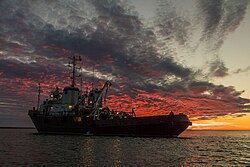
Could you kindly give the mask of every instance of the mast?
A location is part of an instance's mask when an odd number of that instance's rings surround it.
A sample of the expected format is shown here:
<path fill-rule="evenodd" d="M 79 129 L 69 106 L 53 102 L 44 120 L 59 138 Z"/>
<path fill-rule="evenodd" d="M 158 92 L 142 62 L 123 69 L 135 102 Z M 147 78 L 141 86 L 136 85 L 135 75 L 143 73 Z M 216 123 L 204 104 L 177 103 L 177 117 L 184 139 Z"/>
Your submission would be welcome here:
<path fill-rule="evenodd" d="M 74 87 L 75 85 L 75 74 L 76 64 L 76 60 L 74 55 L 73 58 L 72 66 L 73 64 L 72 69 L 73 67 L 72 71 L 73 75 L 72 78 L 72 82 L 71 86 Z"/>
<path fill-rule="evenodd" d="M 37 107 L 37 111 L 38 111 L 40 103 L 40 94 L 41 90 L 40 85 L 40 81 L 38 84 L 38 98 Z"/>
<path fill-rule="evenodd" d="M 78 76 L 76 76 L 76 71 L 77 73 L 76 69 L 80 69 L 76 67 L 77 65 L 77 61 L 81 61 L 81 57 L 79 55 L 79 58 L 76 58 L 74 55 L 71 62 L 69 62 L 69 67 L 72 67 L 72 71 L 71 74 L 72 72 L 72 77 L 70 77 L 72 80 L 71 87 L 75 87 L 76 77 L 80 77 Z"/>
<path fill-rule="evenodd" d="M 82 74 L 82 67 L 80 68 L 81 72 L 81 76 L 80 87 L 80 91 L 82 94 L 82 87 L 83 83 Z"/>
<path fill-rule="evenodd" d="M 92 84 L 92 91 L 94 88 L 94 79 L 95 75 L 94 77 L 95 68 L 95 64 L 93 64 L 93 71 Z"/>

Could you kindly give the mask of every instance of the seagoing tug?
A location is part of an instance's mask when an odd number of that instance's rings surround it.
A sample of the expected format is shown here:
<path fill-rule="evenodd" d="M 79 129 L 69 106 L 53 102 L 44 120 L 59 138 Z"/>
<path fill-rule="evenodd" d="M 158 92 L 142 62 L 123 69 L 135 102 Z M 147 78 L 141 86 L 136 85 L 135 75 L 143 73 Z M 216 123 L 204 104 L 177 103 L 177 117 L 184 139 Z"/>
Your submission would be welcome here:
<path fill-rule="evenodd" d="M 64 88 L 62 92 L 57 88 L 49 94 L 49 99 L 46 99 L 41 105 L 39 104 L 40 98 L 40 82 L 39 85 L 38 101 L 37 108 L 33 107 L 33 110 L 29 110 L 28 114 L 32 120 L 39 134 L 40 133 L 65 134 L 101 135 L 131 136 L 150 137 L 176 137 L 189 127 L 192 124 L 187 116 L 182 113 L 176 115 L 171 111 L 168 115 L 136 117 L 134 109 L 133 107 L 131 112 L 120 112 L 111 110 L 106 106 L 102 105 L 104 104 L 107 92 L 111 85 L 111 81 L 106 81 L 103 87 L 94 89 L 84 92 L 77 88 L 75 82 L 77 61 L 81 61 L 81 59 L 74 56 L 71 60 L 70 65 L 72 68 L 72 81 L 71 85 Z"/>

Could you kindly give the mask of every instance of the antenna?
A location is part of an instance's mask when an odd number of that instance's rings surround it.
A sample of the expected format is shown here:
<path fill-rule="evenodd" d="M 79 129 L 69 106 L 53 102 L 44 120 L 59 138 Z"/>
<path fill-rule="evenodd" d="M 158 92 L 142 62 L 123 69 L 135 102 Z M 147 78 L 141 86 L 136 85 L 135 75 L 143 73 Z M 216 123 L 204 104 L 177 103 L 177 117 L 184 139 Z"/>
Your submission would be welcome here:
<path fill-rule="evenodd" d="M 76 72 L 76 69 L 80 69 L 75 66 L 77 66 L 76 62 L 79 61 L 81 61 L 81 59 L 80 55 L 78 59 L 74 56 L 73 55 L 72 62 L 69 62 L 69 67 L 72 67 L 72 72 L 71 73 L 73 74 L 72 77 L 70 77 L 72 80 L 71 86 L 74 87 L 75 87 Z M 79 77 L 78 75 L 77 77 Z"/>
<path fill-rule="evenodd" d="M 40 103 L 40 92 L 41 94 L 40 81 L 38 84 L 38 98 L 37 107 L 37 111 L 38 111 Z"/>
<path fill-rule="evenodd" d="M 83 83 L 82 76 L 82 67 L 79 69 L 81 70 L 81 74 L 79 75 L 81 75 L 80 86 L 80 91 L 82 95 L 82 87 Z"/>
<path fill-rule="evenodd" d="M 72 61 L 73 68 L 72 66 L 73 70 L 72 72 L 73 74 L 72 81 L 72 85 L 70 86 L 74 87 L 75 85 L 75 74 L 76 64 L 76 60 L 74 55 L 73 58 L 73 63 Z"/>
<path fill-rule="evenodd" d="M 95 74 L 94 76 L 95 68 L 95 64 L 93 64 L 93 71 L 92 84 L 92 91 L 94 88 L 94 84 Z"/>

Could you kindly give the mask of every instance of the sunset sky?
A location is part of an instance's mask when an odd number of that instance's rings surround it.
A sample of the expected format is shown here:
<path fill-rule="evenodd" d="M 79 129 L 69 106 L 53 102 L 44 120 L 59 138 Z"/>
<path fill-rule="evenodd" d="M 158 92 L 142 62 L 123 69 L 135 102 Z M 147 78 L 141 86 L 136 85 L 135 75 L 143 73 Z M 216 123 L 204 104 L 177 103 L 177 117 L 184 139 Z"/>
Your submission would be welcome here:
<path fill-rule="evenodd" d="M 70 84 L 69 71 L 67 64 L 70 56 L 81 56 L 83 60 L 84 89 L 91 86 L 93 63 L 95 67 L 95 86 L 102 86 L 107 79 L 113 83 L 108 95 L 107 105 L 114 109 L 129 111 L 134 107 L 138 116 L 167 114 L 172 110 L 175 114 L 182 112 L 188 115 L 193 123 L 191 129 L 242 130 L 250 130 L 250 45 L 250 1 L 246 0 L 107 0 L 94 0 L 56 1 L 42 0 L 38 1 L 28 0 L 1 0 L 0 6 L 0 126 L 34 126 L 26 113 L 37 104 L 37 86 L 40 81 L 43 90 L 42 99 L 46 98 L 48 93 L 54 89 L 56 85 L 61 89 Z"/>

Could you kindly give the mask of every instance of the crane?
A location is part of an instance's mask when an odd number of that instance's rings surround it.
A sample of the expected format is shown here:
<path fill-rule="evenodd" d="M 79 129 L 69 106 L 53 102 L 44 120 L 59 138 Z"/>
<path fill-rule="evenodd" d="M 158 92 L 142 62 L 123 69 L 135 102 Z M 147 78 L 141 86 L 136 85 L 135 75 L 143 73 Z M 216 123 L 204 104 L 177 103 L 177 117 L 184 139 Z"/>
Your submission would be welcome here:
<path fill-rule="evenodd" d="M 93 120 L 97 120 L 95 119 L 99 120 L 100 111 L 99 110 L 98 104 L 101 104 L 102 102 L 102 98 L 104 93 L 105 93 L 104 98 L 104 103 L 106 100 L 106 95 L 108 90 L 111 85 L 112 85 L 110 81 L 106 81 L 104 85 L 100 91 L 100 92 L 94 103 L 94 109 L 92 113 L 90 114 L 93 115 L 94 115 Z M 105 90 L 106 88 L 106 92 Z"/>

